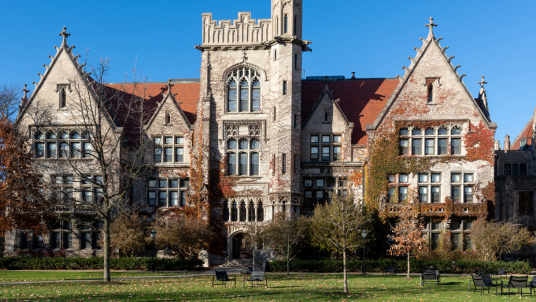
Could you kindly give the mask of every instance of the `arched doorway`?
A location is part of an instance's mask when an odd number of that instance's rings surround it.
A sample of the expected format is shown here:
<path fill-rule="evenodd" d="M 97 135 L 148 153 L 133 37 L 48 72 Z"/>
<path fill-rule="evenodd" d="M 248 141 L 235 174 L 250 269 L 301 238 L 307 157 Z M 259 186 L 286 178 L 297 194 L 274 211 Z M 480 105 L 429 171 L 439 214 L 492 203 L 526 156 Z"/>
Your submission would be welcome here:
<path fill-rule="evenodd" d="M 240 233 L 234 236 L 233 235 L 232 244 L 232 258 L 235 259 L 251 259 L 252 257 L 252 248 L 250 236 L 246 234 Z"/>

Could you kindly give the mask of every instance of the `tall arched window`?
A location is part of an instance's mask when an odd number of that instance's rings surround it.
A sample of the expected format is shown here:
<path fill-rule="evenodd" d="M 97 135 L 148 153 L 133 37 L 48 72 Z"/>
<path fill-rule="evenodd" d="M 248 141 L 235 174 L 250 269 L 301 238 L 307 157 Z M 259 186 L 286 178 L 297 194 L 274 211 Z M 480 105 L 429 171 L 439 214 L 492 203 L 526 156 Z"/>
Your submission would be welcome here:
<path fill-rule="evenodd" d="M 237 221 L 237 216 L 238 212 L 237 209 L 237 205 L 236 201 L 233 201 L 231 209 L 231 221 Z"/>
<path fill-rule="evenodd" d="M 248 221 L 255 221 L 255 210 L 254 203 L 255 202 L 251 201 L 249 203 L 249 210 Z"/>
<path fill-rule="evenodd" d="M 240 221 L 246 221 L 246 203 L 243 201 L 241 201 L 240 206 Z"/>
<path fill-rule="evenodd" d="M 241 84 L 240 87 L 240 111 L 242 112 L 247 111 L 249 110 L 248 106 L 249 98 L 249 85 L 245 79 Z"/>
<path fill-rule="evenodd" d="M 61 88 L 60 93 L 60 108 L 65 108 L 66 106 L 66 93 L 65 88 Z"/>
<path fill-rule="evenodd" d="M 257 221 L 258 221 L 262 222 L 264 219 L 264 215 L 263 204 L 260 200 L 257 207 Z"/>
<path fill-rule="evenodd" d="M 233 79 L 229 84 L 228 101 L 228 111 L 232 112 L 236 111 L 236 106 L 237 88 L 236 83 Z"/>
<path fill-rule="evenodd" d="M 260 84 L 259 80 L 255 80 L 253 83 L 252 87 L 252 111 L 260 111 Z"/>
<path fill-rule="evenodd" d="M 230 73 L 227 80 L 228 88 L 227 111 L 230 112 L 247 112 L 260 111 L 260 97 L 261 81 L 259 72 L 252 68 L 248 67 L 240 67 Z"/>

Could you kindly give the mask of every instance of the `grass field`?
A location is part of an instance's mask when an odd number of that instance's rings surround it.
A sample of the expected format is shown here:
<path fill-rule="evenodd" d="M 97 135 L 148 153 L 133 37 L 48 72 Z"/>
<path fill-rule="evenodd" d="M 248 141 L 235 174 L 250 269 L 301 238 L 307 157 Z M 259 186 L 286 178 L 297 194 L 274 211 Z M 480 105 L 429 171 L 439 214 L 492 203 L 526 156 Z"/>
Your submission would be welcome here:
<path fill-rule="evenodd" d="M 418 275 L 406 280 L 403 276 L 349 275 L 350 294 L 342 295 L 342 274 L 293 274 L 288 276 L 283 274 L 267 274 L 269 287 L 243 288 L 239 281 L 236 288 L 219 286 L 212 288 L 210 283 L 212 277 L 202 276 L 175 278 L 128 280 L 115 281 L 109 284 L 98 282 L 68 282 L 41 284 L 15 285 L 0 285 L 0 300 L 61 301 L 193 301 L 201 300 L 226 301 L 239 299 L 249 301 L 346 301 L 363 300 L 386 301 L 506 301 L 532 299 L 528 295 L 520 299 L 519 295 L 508 297 L 508 295 L 496 296 L 494 288 L 483 296 L 478 293 L 467 293 L 467 287 L 470 277 L 442 277 L 442 286 L 428 285 L 420 288 Z M 75 275 L 81 275 L 80 279 L 88 278 L 94 272 L 22 272 L 0 271 L 1 277 L 5 279 L 25 279 L 21 274 L 27 273 L 27 279 L 45 278 L 45 274 L 49 274 L 59 279 L 76 279 Z M 137 276 L 141 273 L 115 273 L 113 277 L 126 276 Z"/>
<path fill-rule="evenodd" d="M 0 283 L 9 282 L 32 281 L 52 281 L 73 280 L 96 279 L 102 279 L 103 275 L 102 271 L 93 271 L 0 271 Z M 181 275 L 187 275 L 192 273 L 172 272 L 174 273 L 164 272 L 158 272 L 154 273 L 142 271 L 138 272 L 117 272 L 111 271 L 111 278 L 141 277 L 142 276 L 158 276 Z"/>

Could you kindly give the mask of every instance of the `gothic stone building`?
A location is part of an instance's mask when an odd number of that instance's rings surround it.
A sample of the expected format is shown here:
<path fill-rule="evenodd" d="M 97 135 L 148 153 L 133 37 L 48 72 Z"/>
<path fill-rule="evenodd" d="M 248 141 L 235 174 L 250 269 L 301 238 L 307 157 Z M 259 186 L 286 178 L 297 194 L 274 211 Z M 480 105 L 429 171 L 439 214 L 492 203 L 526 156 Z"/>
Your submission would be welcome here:
<path fill-rule="evenodd" d="M 504 148 L 501 149 L 499 141 L 496 141 L 495 147 L 496 151 L 495 179 L 496 187 L 496 200 L 495 217 L 497 221 L 512 221 L 517 222 L 527 227 L 533 232 L 536 228 L 535 210 L 536 172 L 534 143 L 536 124 L 536 111 L 519 134 L 511 145 L 510 138 L 507 134 L 504 143 Z M 505 259 L 510 259 L 513 257 L 523 259 L 530 259 L 532 263 L 536 263 L 534 246 L 530 247 L 522 247 L 521 250 L 505 255 Z"/>
<path fill-rule="evenodd" d="M 454 67 L 433 32 L 434 25 L 430 19 L 428 33 L 402 77 L 369 79 L 339 76 L 302 78 L 302 54 L 310 50 L 310 42 L 302 38 L 302 0 L 271 0 L 271 19 L 254 20 L 249 12 L 240 12 L 236 20 L 213 20 L 210 13 L 202 14 L 201 44 L 195 47 L 202 55 L 200 79 L 172 79 L 165 83 L 146 83 L 142 92 L 131 92 L 144 99 L 144 106 L 152 112 L 143 120 L 142 135 L 120 122 L 110 124 L 119 138 L 141 135 L 149 137 L 153 144 L 152 168 L 145 181 L 136 184 L 132 191 L 133 198 L 151 208 L 189 206 L 189 197 L 198 193 L 202 201 L 210 205 L 209 218 L 223 226 L 218 247 L 210 251 L 212 263 L 217 264 L 228 258 L 240 258 L 244 223 L 270 221 L 277 212 L 289 215 L 312 215 L 315 204 L 329 202 L 330 194 L 353 194 L 356 202 L 370 205 L 391 216 L 408 203 L 418 204 L 428 220 L 426 232 L 431 235 L 431 245 L 436 244 L 441 231 L 450 229 L 457 248 L 463 240 L 469 249 L 471 220 L 486 216 L 488 198 L 482 190 L 493 183 L 493 137 L 496 124 L 490 121 L 486 98 L 473 98 Z M 36 100 L 49 100 L 58 124 L 67 123 L 63 111 L 70 101 L 58 103 L 58 99 L 77 99 L 69 85 L 74 77 L 89 79 L 66 42 L 64 34 L 64 41 L 29 99 L 24 99 L 22 109 Z M 52 248 L 67 248 L 77 253 L 90 252 L 96 243 L 75 225 L 58 225 L 51 236 L 45 236 L 43 244 Z M 29 129 L 38 161 L 59 157 L 59 152 L 49 152 L 60 133 L 52 133 L 47 137 L 32 132 L 33 123 L 24 108 L 17 119 Z M 16 232 L 10 235 L 15 248 L 31 248 L 25 237 Z M 133 84 L 106 84 L 109 89 L 123 91 Z M 219 194 L 225 180 L 231 194 Z M 52 175 L 45 175 L 46 181 L 54 181 Z M 473 137 L 475 132 L 486 134 L 482 137 Z"/>

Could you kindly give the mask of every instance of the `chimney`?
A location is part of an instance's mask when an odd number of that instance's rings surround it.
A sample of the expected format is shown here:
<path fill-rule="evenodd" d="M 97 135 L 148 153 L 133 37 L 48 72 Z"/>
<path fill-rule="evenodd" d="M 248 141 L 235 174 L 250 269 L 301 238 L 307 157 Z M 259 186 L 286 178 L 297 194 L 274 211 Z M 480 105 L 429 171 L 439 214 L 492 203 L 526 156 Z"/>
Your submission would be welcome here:
<path fill-rule="evenodd" d="M 505 136 L 504 149 L 505 153 L 510 150 L 510 139 L 509 135 L 507 135 Z"/>
<path fill-rule="evenodd" d="M 351 79 L 356 79 L 355 76 L 355 72 L 351 72 L 352 76 Z"/>
<path fill-rule="evenodd" d="M 496 151 L 501 150 L 500 142 L 499 140 L 495 140 L 494 146 L 494 150 Z"/>

